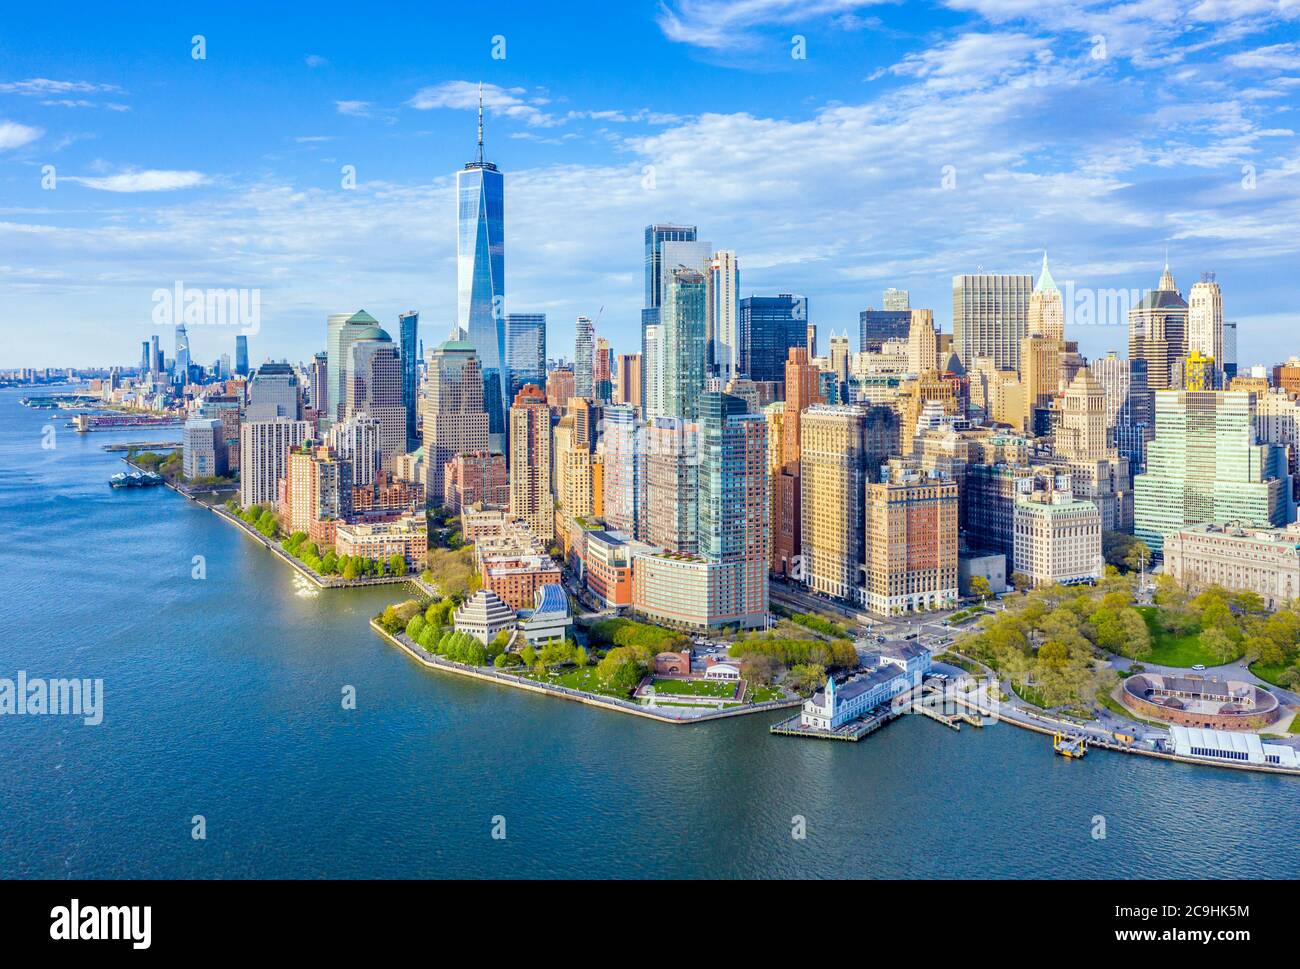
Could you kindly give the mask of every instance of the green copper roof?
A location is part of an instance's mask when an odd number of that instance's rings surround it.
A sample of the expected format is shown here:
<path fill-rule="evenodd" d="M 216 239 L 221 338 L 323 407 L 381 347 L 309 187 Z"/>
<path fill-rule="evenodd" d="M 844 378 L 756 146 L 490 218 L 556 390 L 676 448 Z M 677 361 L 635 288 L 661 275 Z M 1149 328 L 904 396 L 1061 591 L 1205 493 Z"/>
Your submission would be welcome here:
<path fill-rule="evenodd" d="M 1055 292 L 1059 293 L 1059 289 L 1055 283 L 1048 266 L 1048 260 L 1046 251 L 1044 251 L 1041 273 L 1034 292 Z"/>
<path fill-rule="evenodd" d="M 348 319 L 348 323 L 355 324 L 359 324 L 378 325 L 378 321 L 365 311 L 361 310 Z"/>
<path fill-rule="evenodd" d="M 439 350 L 454 351 L 463 351 L 475 352 L 476 348 L 473 344 L 467 341 L 457 340 L 448 340 L 438 347 Z"/>
<path fill-rule="evenodd" d="M 377 325 L 368 325 L 353 335 L 354 341 L 371 340 L 377 340 L 385 342 L 391 342 L 391 337 L 387 332 Z M 355 317 L 349 322 L 357 321 Z"/>

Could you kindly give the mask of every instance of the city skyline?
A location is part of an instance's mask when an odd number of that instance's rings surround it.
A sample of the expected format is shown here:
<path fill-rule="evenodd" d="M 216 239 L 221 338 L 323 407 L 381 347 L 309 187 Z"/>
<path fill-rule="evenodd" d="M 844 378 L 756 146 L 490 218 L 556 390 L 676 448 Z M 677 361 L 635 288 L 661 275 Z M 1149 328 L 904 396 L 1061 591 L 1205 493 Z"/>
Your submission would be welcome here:
<path fill-rule="evenodd" d="M 645 225 L 689 223 L 736 257 L 744 275 L 738 296 L 802 293 L 823 333 L 856 329 L 857 314 L 899 287 L 950 332 L 951 277 L 976 272 L 1033 274 L 1046 247 L 1066 298 L 1067 334 L 1089 358 L 1127 346 L 1126 318 L 1099 327 L 1070 324 L 1073 288 L 1147 290 L 1167 257 L 1184 296 L 1204 270 L 1218 273 L 1225 321 L 1239 323 L 1239 364 L 1267 362 L 1269 345 L 1295 323 L 1286 286 L 1297 191 L 1294 10 L 1263 2 L 1181 4 L 1150 13 L 1096 3 L 1056 19 L 1014 4 L 963 1 L 914 9 L 846 2 L 795 15 L 790 4 L 674 4 L 618 12 L 593 36 L 577 13 L 557 24 L 514 12 L 495 24 L 452 10 L 436 51 L 386 58 L 381 69 L 348 52 L 393 25 L 380 12 L 364 24 L 255 38 L 215 11 L 103 26 L 117 47 L 113 63 L 74 42 L 51 50 L 55 26 L 18 12 L 1 47 L 9 67 L 0 81 L 0 177 L 9 205 L 0 226 L 0 280 L 13 314 L 43 323 L 23 330 L 9 350 L 9 367 L 130 363 L 153 334 L 151 293 L 176 285 L 259 290 L 262 310 L 249 361 L 310 358 L 323 316 L 363 305 L 388 329 L 404 310 L 420 311 L 426 348 L 442 342 L 456 317 L 454 179 L 474 145 L 478 82 L 483 81 L 489 156 L 506 172 L 509 312 L 550 315 L 549 356 L 572 344 L 572 320 L 605 307 L 600 330 L 621 353 L 639 349 Z M 203 363 L 234 351 L 235 327 L 190 326 L 191 359 Z M 674 66 L 647 85 L 620 63 L 634 37 L 638 53 Z M 579 80 L 550 52 L 590 47 L 588 69 Z M 692 88 L 723 82 L 727 96 L 701 106 Z M 175 110 L 187 98 L 205 103 L 202 119 Z M 829 185 L 818 174 L 829 161 L 839 174 Z M 51 165 L 55 191 L 41 188 Z"/>

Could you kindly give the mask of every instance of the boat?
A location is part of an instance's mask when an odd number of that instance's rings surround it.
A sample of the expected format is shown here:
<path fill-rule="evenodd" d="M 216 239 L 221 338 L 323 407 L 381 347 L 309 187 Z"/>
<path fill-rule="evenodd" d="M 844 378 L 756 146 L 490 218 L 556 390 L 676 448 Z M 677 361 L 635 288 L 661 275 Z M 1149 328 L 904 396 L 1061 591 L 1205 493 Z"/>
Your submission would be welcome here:
<path fill-rule="evenodd" d="M 1053 748 L 1056 753 L 1067 758 L 1079 759 L 1085 756 L 1087 752 L 1087 742 L 1085 737 L 1079 737 L 1071 738 L 1061 732 L 1056 732 L 1053 738 Z"/>
<path fill-rule="evenodd" d="M 123 488 L 146 487 L 164 484 L 164 477 L 154 472 L 142 471 L 135 469 L 129 472 L 120 472 L 110 477 L 109 483 L 112 488 Z"/>

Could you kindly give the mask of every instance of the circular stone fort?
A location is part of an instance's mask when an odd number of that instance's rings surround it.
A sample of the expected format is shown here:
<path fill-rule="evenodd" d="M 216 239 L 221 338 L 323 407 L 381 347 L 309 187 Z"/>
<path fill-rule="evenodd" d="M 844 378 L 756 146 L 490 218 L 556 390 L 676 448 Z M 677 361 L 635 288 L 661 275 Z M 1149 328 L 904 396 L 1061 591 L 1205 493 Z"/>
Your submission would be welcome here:
<path fill-rule="evenodd" d="M 1281 711 L 1277 698 L 1269 692 L 1245 681 L 1221 680 L 1193 675 L 1177 676 L 1146 673 L 1129 676 L 1123 683 L 1121 699 L 1126 708 L 1144 718 L 1190 727 L 1243 731 L 1256 730 L 1278 721 Z"/>

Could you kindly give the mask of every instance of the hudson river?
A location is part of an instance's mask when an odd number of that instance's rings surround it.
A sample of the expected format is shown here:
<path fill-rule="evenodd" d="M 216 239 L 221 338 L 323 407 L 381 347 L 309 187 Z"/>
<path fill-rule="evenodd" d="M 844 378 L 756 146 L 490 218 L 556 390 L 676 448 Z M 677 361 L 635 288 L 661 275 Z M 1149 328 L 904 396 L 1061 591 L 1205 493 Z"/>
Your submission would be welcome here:
<path fill-rule="evenodd" d="M 1052 755 L 1049 738 L 1004 725 L 955 733 L 929 720 L 906 717 L 857 744 L 770 737 L 774 713 L 697 726 L 669 726 L 423 670 L 370 632 L 366 621 L 404 588 L 312 593 L 272 554 L 207 511 L 164 488 L 111 491 L 106 480 L 125 465 L 100 446 L 120 440 L 179 440 L 180 429 L 78 435 L 63 427 L 65 415 L 20 407 L 21 392 L 0 390 L 0 676 L 103 678 L 103 723 L 93 727 L 72 716 L 0 716 L 0 871 L 6 877 L 333 877 L 470 876 L 1103 877 L 1294 876 L 1300 872 L 1300 780 L 1151 761 L 1097 750 L 1077 764 Z M 342 709 L 346 686 L 356 688 L 357 709 Z M 792 838 L 793 817 L 805 818 L 806 838 Z M 56 426 L 53 449 L 41 447 L 45 425 Z M 203 556 L 207 578 L 193 579 L 194 556 Z M 194 816 L 202 816 L 207 838 L 193 839 Z M 504 819 L 505 839 L 491 837 L 497 817 Z"/>

